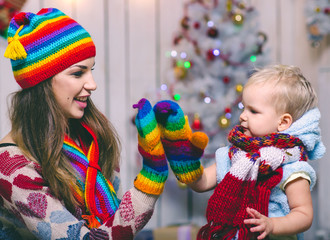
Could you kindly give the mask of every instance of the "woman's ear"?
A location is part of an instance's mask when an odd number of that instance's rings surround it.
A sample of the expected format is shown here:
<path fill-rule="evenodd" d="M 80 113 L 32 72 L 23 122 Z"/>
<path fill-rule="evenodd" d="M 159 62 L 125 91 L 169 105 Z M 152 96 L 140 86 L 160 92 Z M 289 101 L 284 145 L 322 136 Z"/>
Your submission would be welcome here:
<path fill-rule="evenodd" d="M 288 129 L 291 125 L 293 120 L 291 115 L 288 113 L 284 113 L 286 114 L 283 114 L 280 118 L 278 126 L 278 132 L 284 131 L 284 130 Z"/>

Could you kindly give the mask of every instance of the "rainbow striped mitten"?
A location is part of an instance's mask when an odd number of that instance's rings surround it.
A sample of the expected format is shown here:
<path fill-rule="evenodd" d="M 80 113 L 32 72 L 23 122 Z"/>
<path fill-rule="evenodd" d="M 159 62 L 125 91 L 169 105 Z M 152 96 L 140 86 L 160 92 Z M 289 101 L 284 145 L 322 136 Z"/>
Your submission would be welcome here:
<path fill-rule="evenodd" d="M 134 182 L 134 186 L 141 191 L 150 194 L 156 195 L 160 195 L 164 188 L 165 182 L 168 176 L 168 167 L 163 147 L 161 141 L 160 135 L 161 135 L 152 107 L 149 101 L 143 98 L 137 104 L 133 105 L 133 108 L 138 108 L 138 112 L 135 121 L 138 133 L 138 149 L 143 158 L 143 168 L 137 176 Z"/>
<path fill-rule="evenodd" d="M 200 162 L 200 160 L 208 143 L 208 138 L 206 134 L 202 132 L 197 132 L 193 133 L 189 125 L 188 118 L 183 112 L 179 105 L 173 101 L 165 100 L 166 101 L 161 101 L 156 104 L 153 109 L 155 113 L 156 117 L 162 136 L 161 136 L 166 155 L 172 169 L 178 180 L 187 184 L 194 182 L 203 174 L 203 167 Z"/>

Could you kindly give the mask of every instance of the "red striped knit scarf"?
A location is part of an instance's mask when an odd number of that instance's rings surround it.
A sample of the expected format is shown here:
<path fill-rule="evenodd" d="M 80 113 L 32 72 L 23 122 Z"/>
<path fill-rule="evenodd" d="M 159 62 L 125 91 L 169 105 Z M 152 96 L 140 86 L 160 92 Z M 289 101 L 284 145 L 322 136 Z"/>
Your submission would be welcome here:
<path fill-rule="evenodd" d="M 81 206 L 85 207 L 86 213 L 82 216 L 87 222 L 87 226 L 90 228 L 96 228 L 106 221 L 112 216 L 114 215 L 119 206 L 119 200 L 116 195 L 114 188 L 111 182 L 104 177 L 98 164 L 99 158 L 99 149 L 96 135 L 83 121 L 81 125 L 85 128 L 92 138 L 92 143 L 88 146 L 80 139 L 79 140 L 80 146 L 77 145 L 75 141 L 66 135 L 63 144 L 63 153 L 71 160 L 70 162 L 77 172 L 77 186 L 73 190 L 75 196 Z"/>
<path fill-rule="evenodd" d="M 281 181 L 283 173 L 281 164 L 284 162 L 260 162 L 260 148 L 270 146 L 274 146 L 281 149 L 287 149 L 299 146 L 301 153 L 301 160 L 307 160 L 307 156 L 305 152 L 303 144 L 300 139 L 291 136 L 287 134 L 275 133 L 262 137 L 249 137 L 243 134 L 243 130 L 240 126 L 236 126 L 229 134 L 228 139 L 232 144 L 229 152 L 229 156 L 232 162 L 232 166 L 221 182 L 217 186 L 208 202 L 207 213 L 206 211 L 207 224 L 199 231 L 197 239 L 232 239 L 238 231 L 238 240 L 256 239 L 255 233 L 251 233 L 243 221 L 249 217 L 246 211 L 247 207 L 254 208 L 262 214 L 268 217 L 268 207 L 271 190 Z M 239 158 L 235 157 L 239 150 L 244 150 L 243 157 Z"/>

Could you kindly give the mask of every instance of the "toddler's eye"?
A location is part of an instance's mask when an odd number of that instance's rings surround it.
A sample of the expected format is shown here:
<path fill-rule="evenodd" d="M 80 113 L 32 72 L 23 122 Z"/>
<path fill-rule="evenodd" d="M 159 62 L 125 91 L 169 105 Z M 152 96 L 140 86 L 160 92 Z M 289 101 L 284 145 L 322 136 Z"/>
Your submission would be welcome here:
<path fill-rule="evenodd" d="M 258 112 L 253 109 L 251 109 L 251 113 L 255 114 L 258 113 Z"/>

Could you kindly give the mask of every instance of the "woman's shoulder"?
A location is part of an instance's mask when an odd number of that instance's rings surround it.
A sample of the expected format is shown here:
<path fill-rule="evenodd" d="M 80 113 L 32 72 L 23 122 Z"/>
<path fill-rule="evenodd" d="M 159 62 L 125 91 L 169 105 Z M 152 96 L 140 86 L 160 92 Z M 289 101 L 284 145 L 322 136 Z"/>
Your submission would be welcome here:
<path fill-rule="evenodd" d="M 22 169 L 25 167 L 31 167 L 33 171 L 40 171 L 39 168 L 39 164 L 36 163 L 27 158 L 16 144 L 12 143 L 0 143 L 0 173 L 6 176 L 9 176 Z"/>

